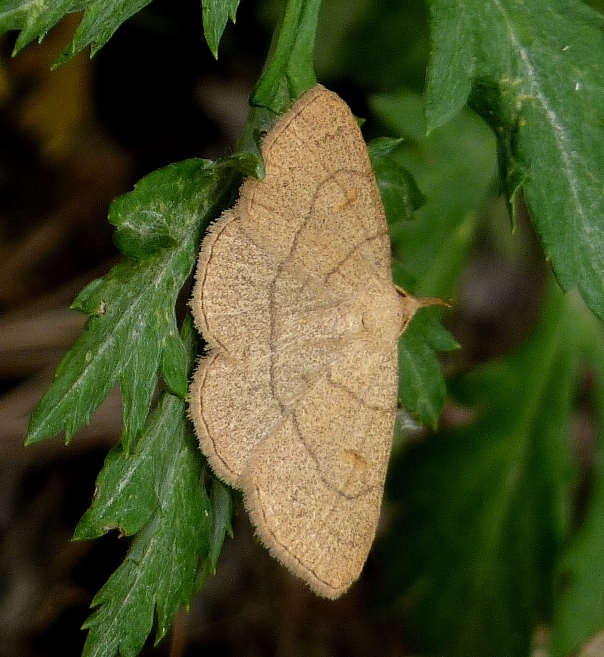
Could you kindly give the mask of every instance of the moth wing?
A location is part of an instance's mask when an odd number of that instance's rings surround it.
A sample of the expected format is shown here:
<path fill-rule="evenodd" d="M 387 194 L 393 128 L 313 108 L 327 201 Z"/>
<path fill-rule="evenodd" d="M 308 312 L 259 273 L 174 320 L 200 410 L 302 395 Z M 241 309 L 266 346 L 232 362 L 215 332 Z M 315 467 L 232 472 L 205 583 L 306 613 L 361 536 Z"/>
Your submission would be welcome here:
<path fill-rule="evenodd" d="M 333 372 L 325 372 L 275 432 L 258 445 L 241 479 L 246 505 L 260 537 L 271 553 L 321 596 L 337 598 L 359 577 L 372 543 L 379 517 L 396 411 L 396 400 L 389 396 L 390 406 L 369 407 L 356 394 L 333 380 Z"/>

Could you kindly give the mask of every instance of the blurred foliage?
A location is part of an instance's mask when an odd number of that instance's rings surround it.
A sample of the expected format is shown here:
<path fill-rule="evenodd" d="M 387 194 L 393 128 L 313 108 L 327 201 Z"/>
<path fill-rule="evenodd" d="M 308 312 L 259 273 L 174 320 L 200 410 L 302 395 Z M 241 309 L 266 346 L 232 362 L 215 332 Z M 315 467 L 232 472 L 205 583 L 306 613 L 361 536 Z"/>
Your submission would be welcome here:
<path fill-rule="evenodd" d="M 354 84 L 368 92 L 391 91 L 406 87 L 420 92 L 423 88 L 429 49 L 428 14 L 425 3 L 420 0 L 324 0 L 321 9 L 321 18 L 317 33 L 315 56 L 315 65 L 319 78 L 327 85 L 342 80 Z M 266 27 L 276 24 L 283 4 L 278 0 L 267 0 L 260 4 L 259 14 Z M 394 47 L 383 47 L 391 43 Z"/>

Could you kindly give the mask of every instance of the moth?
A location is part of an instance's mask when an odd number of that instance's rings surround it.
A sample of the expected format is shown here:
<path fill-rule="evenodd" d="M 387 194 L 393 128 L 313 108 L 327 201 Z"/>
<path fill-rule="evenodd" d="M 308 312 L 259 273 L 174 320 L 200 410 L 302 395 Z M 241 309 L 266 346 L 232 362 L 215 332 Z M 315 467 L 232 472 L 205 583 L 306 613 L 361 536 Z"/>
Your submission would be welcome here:
<path fill-rule="evenodd" d="M 321 596 L 337 599 L 359 577 L 376 532 L 397 407 L 398 339 L 421 302 L 393 285 L 390 243 L 384 210 L 361 132 L 350 109 L 336 94 L 317 84 L 294 103 L 265 136 L 261 147 L 266 173 L 263 180 L 248 179 L 241 186 L 239 200 L 210 227 L 202 243 L 190 305 L 195 323 L 208 345 L 207 353 L 200 359 L 190 387 L 190 413 L 203 452 L 218 478 L 243 492 L 244 502 L 258 535 L 270 553 Z"/>

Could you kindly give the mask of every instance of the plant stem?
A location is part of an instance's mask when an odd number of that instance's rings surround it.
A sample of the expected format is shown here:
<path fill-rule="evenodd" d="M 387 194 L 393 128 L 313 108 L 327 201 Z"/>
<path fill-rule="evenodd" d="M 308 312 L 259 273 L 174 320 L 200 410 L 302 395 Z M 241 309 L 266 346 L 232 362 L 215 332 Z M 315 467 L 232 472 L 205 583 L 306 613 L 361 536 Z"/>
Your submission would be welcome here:
<path fill-rule="evenodd" d="M 265 107 L 277 114 L 283 113 L 295 99 L 316 84 L 316 80 L 313 61 L 314 57 L 314 45 L 321 0 L 287 0 L 282 20 L 275 30 L 264 71 L 251 97 L 251 105 Z"/>
<path fill-rule="evenodd" d="M 314 56 L 314 45 L 321 0 L 286 0 L 285 10 L 283 16 L 274 33 L 263 73 L 250 97 L 251 111 L 237 149 L 238 153 L 251 153 L 256 157 L 257 165 L 253 174 L 261 179 L 265 173 L 259 147 L 260 135 L 269 128 L 276 116 L 282 113 L 299 97 L 316 83 L 313 60 Z"/>

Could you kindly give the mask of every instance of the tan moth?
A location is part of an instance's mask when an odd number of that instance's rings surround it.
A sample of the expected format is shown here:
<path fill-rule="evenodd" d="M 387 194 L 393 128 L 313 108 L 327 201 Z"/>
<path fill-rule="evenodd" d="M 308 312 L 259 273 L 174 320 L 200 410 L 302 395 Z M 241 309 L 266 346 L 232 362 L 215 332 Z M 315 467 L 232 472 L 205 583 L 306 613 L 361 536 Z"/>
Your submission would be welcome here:
<path fill-rule="evenodd" d="M 371 546 L 379 516 L 397 406 L 397 340 L 422 302 L 396 288 L 392 279 L 389 235 L 382 203 L 361 132 L 348 106 L 335 94 L 318 85 L 303 95 L 275 124 L 261 144 L 267 174 L 262 181 L 247 179 L 241 187 L 239 201 L 212 225 L 202 243 L 191 304 L 196 325 L 208 343 L 208 353 L 199 361 L 190 390 L 190 412 L 202 450 L 218 478 L 243 491 L 245 504 L 260 539 L 276 558 L 320 595 L 336 599 L 358 578 Z"/>

